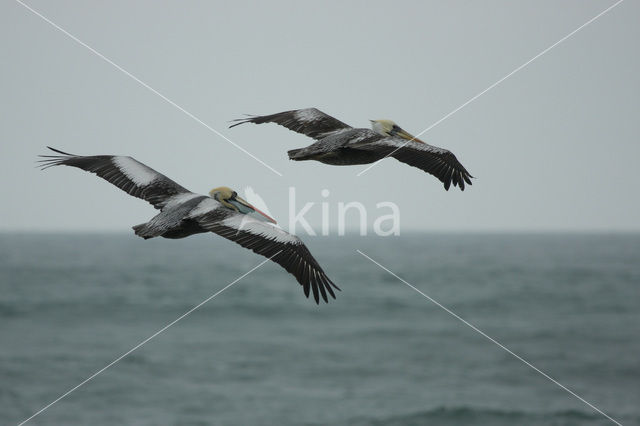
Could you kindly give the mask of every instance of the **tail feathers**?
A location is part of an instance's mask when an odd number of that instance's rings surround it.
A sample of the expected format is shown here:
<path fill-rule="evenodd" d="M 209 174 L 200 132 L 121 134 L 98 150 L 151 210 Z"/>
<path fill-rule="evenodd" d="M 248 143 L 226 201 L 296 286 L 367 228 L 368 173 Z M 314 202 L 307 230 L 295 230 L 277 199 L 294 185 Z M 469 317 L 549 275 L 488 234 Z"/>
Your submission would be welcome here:
<path fill-rule="evenodd" d="M 137 235 L 145 239 L 153 238 L 154 237 L 159 236 L 159 235 L 148 223 L 144 223 L 131 227 L 134 231 L 135 235 Z"/>

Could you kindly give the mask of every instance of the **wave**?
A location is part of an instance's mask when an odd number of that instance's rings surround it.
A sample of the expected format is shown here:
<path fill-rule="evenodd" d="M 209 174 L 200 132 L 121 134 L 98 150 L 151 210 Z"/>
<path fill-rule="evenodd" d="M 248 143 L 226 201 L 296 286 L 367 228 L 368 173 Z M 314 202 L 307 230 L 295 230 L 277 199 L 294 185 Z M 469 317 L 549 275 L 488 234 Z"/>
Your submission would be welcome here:
<path fill-rule="evenodd" d="M 597 413 L 591 413 L 575 410 L 565 410 L 548 413 L 538 413 L 522 411 L 472 407 L 448 407 L 442 406 L 433 409 L 409 414 L 392 416 L 384 418 L 359 418 L 353 419 L 348 423 L 357 426 L 415 426 L 428 424 L 445 425 L 493 425 L 497 426 L 506 425 L 536 426 L 547 425 L 563 426 L 594 425 L 608 424 L 609 420 Z"/>

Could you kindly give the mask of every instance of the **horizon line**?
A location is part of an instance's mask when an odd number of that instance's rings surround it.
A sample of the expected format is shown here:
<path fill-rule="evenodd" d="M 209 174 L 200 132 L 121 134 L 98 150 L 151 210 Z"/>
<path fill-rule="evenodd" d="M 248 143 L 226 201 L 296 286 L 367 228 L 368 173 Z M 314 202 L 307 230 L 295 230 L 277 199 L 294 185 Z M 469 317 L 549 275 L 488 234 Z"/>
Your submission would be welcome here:
<path fill-rule="evenodd" d="M 567 228 L 563 229 L 545 228 L 480 228 L 458 229 L 420 229 L 414 228 L 401 231 L 399 235 L 378 236 L 373 232 L 368 232 L 367 235 L 359 235 L 359 229 L 355 228 L 351 230 L 347 229 L 345 235 L 339 235 L 336 230 L 331 230 L 329 235 L 322 235 L 321 231 L 314 236 L 306 234 L 303 232 L 295 234 L 299 236 L 312 238 L 315 237 L 334 237 L 347 236 L 378 237 L 400 237 L 404 234 L 426 234 L 431 233 L 436 234 L 440 233 L 453 234 L 528 234 L 534 233 L 553 234 L 623 234 L 625 233 L 636 234 L 640 233 L 640 228 L 621 228 L 617 229 L 599 228 Z M 4 229 L 0 228 L 0 234 L 82 234 L 91 235 L 102 234 L 125 235 L 134 234 L 130 230 L 112 229 L 93 230 L 89 229 L 25 229 L 21 228 L 13 229 Z"/>

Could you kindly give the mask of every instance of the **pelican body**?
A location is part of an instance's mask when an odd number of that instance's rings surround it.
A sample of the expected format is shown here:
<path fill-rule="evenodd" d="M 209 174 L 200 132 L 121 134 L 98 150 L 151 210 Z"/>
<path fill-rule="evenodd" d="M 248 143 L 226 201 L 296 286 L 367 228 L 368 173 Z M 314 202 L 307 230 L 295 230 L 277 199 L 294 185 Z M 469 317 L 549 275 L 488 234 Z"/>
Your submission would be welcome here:
<path fill-rule="evenodd" d="M 50 147 L 57 155 L 43 155 L 44 159 L 40 161 L 43 169 L 60 165 L 72 166 L 93 173 L 135 197 L 146 200 L 161 212 L 145 223 L 133 226 L 135 234 L 145 239 L 157 237 L 177 239 L 200 233 L 213 232 L 277 263 L 293 275 L 302 286 L 306 297 L 312 292 L 317 304 L 321 298 L 328 303 L 328 295 L 335 299 L 334 289 L 340 290 L 327 276 L 301 240 L 297 237 L 275 226 L 276 221 L 243 199 L 234 191 L 226 186 L 212 189 L 208 196 L 194 193 L 131 157 L 110 155 L 80 156 L 66 153 Z"/>
<path fill-rule="evenodd" d="M 447 191 L 452 183 L 464 191 L 465 184 L 472 185 L 471 176 L 451 151 L 430 145 L 416 138 L 401 128 L 391 120 L 371 120 L 372 129 L 354 128 L 315 108 L 307 108 L 262 116 L 251 116 L 247 118 L 237 119 L 231 127 L 246 123 L 260 124 L 265 123 L 276 123 L 296 132 L 313 138 L 316 142 L 306 147 L 288 151 L 289 159 L 296 161 L 313 160 L 332 165 L 353 165 L 373 163 L 387 157 L 391 157 L 438 177 Z"/>

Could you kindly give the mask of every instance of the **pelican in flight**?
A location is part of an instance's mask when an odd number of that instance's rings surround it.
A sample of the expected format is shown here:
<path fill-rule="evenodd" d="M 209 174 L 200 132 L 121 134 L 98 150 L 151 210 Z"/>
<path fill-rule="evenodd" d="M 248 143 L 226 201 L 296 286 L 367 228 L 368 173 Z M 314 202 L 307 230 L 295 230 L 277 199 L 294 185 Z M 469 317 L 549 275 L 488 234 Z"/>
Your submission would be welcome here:
<path fill-rule="evenodd" d="M 306 297 L 312 292 L 317 304 L 320 297 L 328 303 L 328 295 L 335 299 L 334 289 L 340 290 L 328 277 L 300 239 L 276 226 L 273 219 L 238 196 L 236 192 L 227 187 L 214 188 L 205 196 L 191 192 L 170 179 L 131 157 L 109 155 L 81 156 L 70 154 L 48 147 L 58 155 L 41 155 L 44 159 L 40 161 L 43 170 L 50 167 L 62 165 L 76 167 L 95 174 L 133 196 L 147 201 L 161 212 L 147 222 L 133 227 L 135 234 L 145 239 L 157 237 L 176 239 L 200 233 L 213 232 L 277 263 L 294 276 L 302 286 Z"/>
<path fill-rule="evenodd" d="M 451 151 L 430 145 L 416 138 L 401 128 L 391 120 L 371 120 L 372 129 L 354 128 L 315 108 L 308 108 L 282 112 L 270 115 L 256 116 L 234 120 L 232 127 L 246 123 L 275 123 L 312 138 L 317 141 L 307 147 L 288 151 L 289 159 L 297 161 L 313 160 L 332 165 L 351 165 L 372 163 L 389 156 L 433 175 L 442 182 L 447 191 L 451 184 L 464 190 L 465 184 L 472 185 L 471 176 Z"/>

